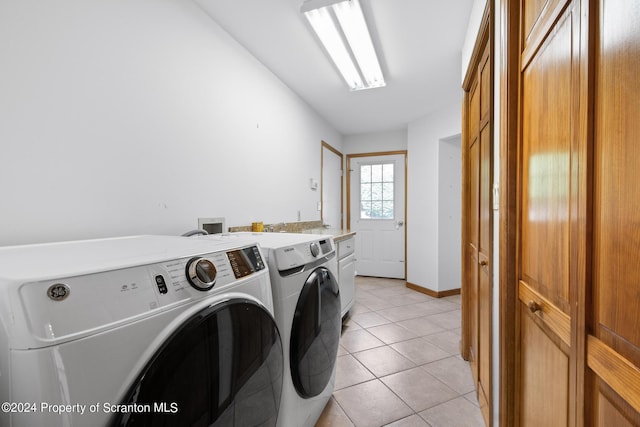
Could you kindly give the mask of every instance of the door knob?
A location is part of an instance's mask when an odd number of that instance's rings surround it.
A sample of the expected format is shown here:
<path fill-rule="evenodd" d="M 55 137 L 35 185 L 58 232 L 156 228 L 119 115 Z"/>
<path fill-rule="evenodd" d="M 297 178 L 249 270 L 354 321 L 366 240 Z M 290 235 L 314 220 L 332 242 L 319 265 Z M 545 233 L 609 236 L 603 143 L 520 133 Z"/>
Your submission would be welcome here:
<path fill-rule="evenodd" d="M 532 300 L 527 304 L 527 306 L 531 312 L 532 313 L 534 313 L 541 310 L 542 308 L 538 303 Z"/>

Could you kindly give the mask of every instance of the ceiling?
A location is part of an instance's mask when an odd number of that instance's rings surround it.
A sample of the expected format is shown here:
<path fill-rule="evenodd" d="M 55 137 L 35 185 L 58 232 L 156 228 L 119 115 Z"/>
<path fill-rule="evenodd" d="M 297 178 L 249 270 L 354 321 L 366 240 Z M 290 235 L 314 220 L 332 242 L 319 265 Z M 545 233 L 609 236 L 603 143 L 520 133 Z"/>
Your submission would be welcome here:
<path fill-rule="evenodd" d="M 405 128 L 407 123 L 461 100 L 461 52 L 473 0 L 361 0 L 361 5 L 370 29 L 387 83 L 386 87 L 351 92 L 300 12 L 301 0 L 195 0 L 205 12 L 343 135 L 377 132 Z"/>

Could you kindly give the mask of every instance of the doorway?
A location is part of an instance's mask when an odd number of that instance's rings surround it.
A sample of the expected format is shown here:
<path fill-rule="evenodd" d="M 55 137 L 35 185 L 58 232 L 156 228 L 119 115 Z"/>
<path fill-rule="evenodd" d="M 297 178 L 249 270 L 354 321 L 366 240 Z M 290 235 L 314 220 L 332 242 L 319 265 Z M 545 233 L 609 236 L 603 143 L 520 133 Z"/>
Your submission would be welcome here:
<path fill-rule="evenodd" d="M 322 140 L 321 145 L 321 218 L 323 225 L 328 225 L 330 228 L 343 229 L 343 154 L 326 142 Z"/>
<path fill-rule="evenodd" d="M 407 155 L 406 151 L 353 154 L 347 156 L 348 181 L 347 185 L 348 209 L 347 213 L 349 228 L 356 233 L 356 270 L 359 275 L 402 279 L 406 278 L 406 228 L 405 223 L 406 201 L 406 167 Z"/>

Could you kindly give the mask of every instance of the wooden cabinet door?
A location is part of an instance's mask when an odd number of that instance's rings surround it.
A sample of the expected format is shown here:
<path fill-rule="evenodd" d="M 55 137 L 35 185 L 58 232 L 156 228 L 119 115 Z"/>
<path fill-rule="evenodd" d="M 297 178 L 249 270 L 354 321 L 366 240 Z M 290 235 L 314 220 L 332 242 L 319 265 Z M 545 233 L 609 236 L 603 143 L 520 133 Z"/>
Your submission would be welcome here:
<path fill-rule="evenodd" d="M 572 426 L 627 427 L 640 425 L 640 2 L 628 0 L 519 0 L 516 14 L 509 15 L 509 35 L 516 26 L 519 30 L 520 52 L 509 57 L 508 76 L 518 75 L 517 94 L 507 97 L 518 108 L 517 119 L 508 118 L 509 126 L 517 122 L 517 156 L 508 157 L 508 181 L 517 191 L 516 209 L 508 209 L 508 220 L 516 215 L 516 230 L 506 237 L 516 248 L 515 255 L 500 258 L 514 262 L 517 278 L 500 287 L 517 286 L 515 313 L 505 318 L 514 320 L 514 332 L 501 342 L 503 351 L 507 344 L 515 343 L 513 362 L 513 381 L 504 381 L 515 390 L 515 401 L 503 410 L 512 418 L 501 417 L 501 426 Z M 512 402 L 501 395 L 501 402 Z M 517 173 L 510 172 L 517 163 Z"/>
<path fill-rule="evenodd" d="M 469 116 L 470 142 L 468 149 L 466 172 L 469 184 L 465 214 L 468 230 L 465 259 L 466 279 L 463 290 L 467 293 L 469 312 L 469 360 L 475 385 L 478 383 L 478 271 L 479 207 L 479 149 L 480 145 L 478 132 L 479 118 L 479 89 L 476 79 L 476 83 L 470 94 L 470 112 Z"/>
<path fill-rule="evenodd" d="M 578 114 L 576 92 L 578 87 L 575 56 L 576 38 L 579 34 L 579 16 L 573 3 L 548 1 L 545 8 L 540 8 L 540 2 L 524 2 L 522 11 L 524 23 L 532 27 L 523 28 L 523 45 L 521 57 L 521 128 L 519 186 L 520 197 L 519 234 L 519 313 L 517 376 L 519 395 L 519 426 L 567 426 L 569 421 L 570 399 L 571 315 L 570 297 L 572 282 L 570 266 L 573 261 L 572 217 L 575 204 L 576 182 L 572 174 L 576 139 L 576 127 Z M 554 5 L 563 12 L 551 17 L 544 15 Z"/>
<path fill-rule="evenodd" d="M 488 40 L 481 48 L 477 63 L 474 67 L 471 88 L 466 97 L 468 113 L 465 117 L 467 133 L 465 149 L 465 167 L 464 218 L 463 223 L 465 227 L 463 289 L 465 296 L 466 323 L 464 327 L 468 330 L 467 348 L 462 351 L 469 359 L 482 413 L 486 424 L 491 426 L 491 358 L 492 290 L 491 255 L 493 246 L 491 193 L 492 181 L 492 82 L 489 44 Z"/>
<path fill-rule="evenodd" d="M 585 418 L 598 426 L 640 426 L 640 127 L 640 6 L 637 1 L 621 0 L 599 0 L 595 11 L 598 21 L 595 51 L 593 188 L 593 201 L 592 304 L 590 332 L 587 341 L 587 363 L 588 367 L 587 396 L 591 401 L 585 404 L 587 414 Z"/>
<path fill-rule="evenodd" d="M 478 270 L 477 285 L 478 343 L 478 374 L 477 383 L 478 399 L 483 417 L 487 426 L 491 425 L 491 386 L 492 288 L 492 272 L 491 257 L 493 246 L 491 192 L 492 194 L 492 147 L 491 92 L 491 76 L 489 60 L 489 47 L 487 46 L 483 54 L 479 71 L 480 109 L 478 176 L 479 180 L 478 221 Z"/>

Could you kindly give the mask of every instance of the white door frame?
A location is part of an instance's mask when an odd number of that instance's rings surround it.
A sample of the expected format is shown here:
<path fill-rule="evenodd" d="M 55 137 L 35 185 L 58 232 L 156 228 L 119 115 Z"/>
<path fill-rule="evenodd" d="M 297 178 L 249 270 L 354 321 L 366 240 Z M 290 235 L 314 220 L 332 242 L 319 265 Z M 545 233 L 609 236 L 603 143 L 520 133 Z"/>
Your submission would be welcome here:
<path fill-rule="evenodd" d="M 325 224 L 325 202 L 324 198 L 325 192 L 325 182 L 324 178 L 325 170 L 325 153 L 331 153 L 339 158 L 341 171 L 339 194 L 339 202 L 340 210 L 339 214 L 340 222 L 339 224 L 332 224 L 332 228 L 344 228 L 344 198 L 343 200 L 344 169 L 343 154 L 339 151 L 323 140 L 321 143 L 321 182 L 320 186 L 321 196 L 321 219 Z"/>
<path fill-rule="evenodd" d="M 404 250 L 405 268 L 404 275 L 406 281 L 407 273 L 407 241 L 408 219 L 407 211 L 408 193 L 407 189 L 408 185 L 407 179 L 408 175 L 408 150 L 399 150 L 397 151 L 377 152 L 363 153 L 347 154 L 346 159 L 346 181 L 347 219 L 346 224 L 349 228 L 351 224 L 351 170 L 351 160 L 355 158 L 370 157 L 396 155 L 403 155 L 405 163 L 404 172 L 404 208 L 405 212 L 404 225 Z"/>

